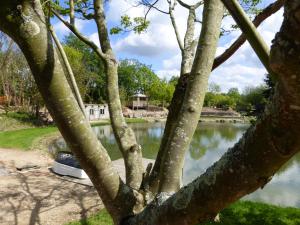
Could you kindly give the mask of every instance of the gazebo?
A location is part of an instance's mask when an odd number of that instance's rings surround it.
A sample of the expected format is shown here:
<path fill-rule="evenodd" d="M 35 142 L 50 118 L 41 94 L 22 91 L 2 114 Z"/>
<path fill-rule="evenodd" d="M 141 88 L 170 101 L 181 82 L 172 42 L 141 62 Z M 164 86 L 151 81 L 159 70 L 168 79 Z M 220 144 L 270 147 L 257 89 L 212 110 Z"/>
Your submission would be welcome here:
<path fill-rule="evenodd" d="M 142 94 L 136 94 L 132 96 L 131 95 L 129 105 L 128 105 L 131 109 L 135 110 L 140 109 L 147 109 L 148 107 L 148 97 L 146 95 Z"/>

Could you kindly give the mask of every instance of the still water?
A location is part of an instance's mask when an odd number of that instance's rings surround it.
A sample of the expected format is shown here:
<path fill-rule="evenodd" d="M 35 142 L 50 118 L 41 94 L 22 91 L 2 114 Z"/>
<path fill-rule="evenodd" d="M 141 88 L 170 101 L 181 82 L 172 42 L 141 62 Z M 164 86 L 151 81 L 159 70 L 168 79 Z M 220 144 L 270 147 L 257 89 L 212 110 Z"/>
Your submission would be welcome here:
<path fill-rule="evenodd" d="M 234 145 L 247 129 L 249 125 L 245 124 L 229 124 L 207 123 L 200 123 L 195 133 L 190 147 L 185 156 L 185 164 L 183 174 L 183 182 L 185 185 L 206 171 L 205 170 L 222 156 L 228 148 Z M 245 199 L 264 202 L 284 206 L 300 207 L 300 153 L 282 167 L 273 178 L 270 183 L 265 186 L 264 189 L 257 191 L 243 198 Z M 135 132 L 139 143 L 143 148 L 143 157 L 153 159 L 155 159 L 164 128 L 164 123 L 139 123 L 130 125 Z M 99 126 L 93 128 L 104 146 L 108 149 L 110 156 L 114 160 L 122 157 L 116 144 L 111 127 L 108 125 L 106 126 Z"/>

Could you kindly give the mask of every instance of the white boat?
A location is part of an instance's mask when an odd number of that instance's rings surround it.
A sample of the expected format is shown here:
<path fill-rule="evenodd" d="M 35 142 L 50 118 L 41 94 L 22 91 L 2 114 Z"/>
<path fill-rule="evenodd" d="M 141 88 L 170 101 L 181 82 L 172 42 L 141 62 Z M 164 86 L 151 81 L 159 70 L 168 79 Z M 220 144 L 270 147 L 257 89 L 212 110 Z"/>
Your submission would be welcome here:
<path fill-rule="evenodd" d="M 70 153 L 66 152 L 59 152 L 53 164 L 52 171 L 60 175 L 67 176 L 69 176 L 81 179 L 89 179 L 89 178 L 85 172 L 80 166 L 78 162 L 74 156 Z"/>

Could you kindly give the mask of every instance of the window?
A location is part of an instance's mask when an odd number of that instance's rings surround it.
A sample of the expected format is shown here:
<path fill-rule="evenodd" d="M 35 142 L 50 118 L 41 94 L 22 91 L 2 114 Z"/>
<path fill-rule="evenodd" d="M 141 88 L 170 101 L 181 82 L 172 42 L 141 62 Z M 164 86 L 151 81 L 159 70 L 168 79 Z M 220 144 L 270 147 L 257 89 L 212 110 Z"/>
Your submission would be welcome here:
<path fill-rule="evenodd" d="M 94 115 L 94 109 L 90 109 L 90 115 Z"/>
<path fill-rule="evenodd" d="M 104 115 L 104 109 L 100 109 L 100 114 L 103 115 Z"/>

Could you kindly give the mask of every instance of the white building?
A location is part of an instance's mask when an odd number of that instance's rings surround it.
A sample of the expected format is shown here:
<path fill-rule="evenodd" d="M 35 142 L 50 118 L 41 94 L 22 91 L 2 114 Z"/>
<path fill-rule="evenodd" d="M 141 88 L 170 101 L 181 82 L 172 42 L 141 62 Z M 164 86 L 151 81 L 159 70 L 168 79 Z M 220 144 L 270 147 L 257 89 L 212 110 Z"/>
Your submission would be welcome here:
<path fill-rule="evenodd" d="M 85 104 L 85 113 L 87 117 L 87 119 L 91 121 L 95 120 L 104 119 L 109 119 L 109 114 L 108 105 L 106 104 Z"/>

